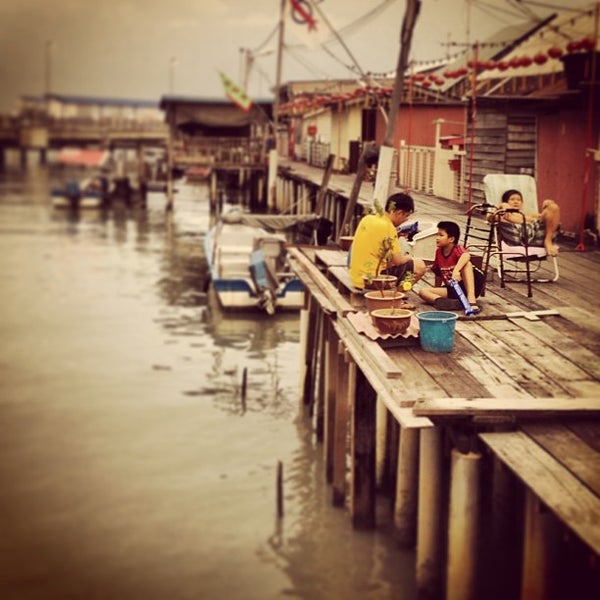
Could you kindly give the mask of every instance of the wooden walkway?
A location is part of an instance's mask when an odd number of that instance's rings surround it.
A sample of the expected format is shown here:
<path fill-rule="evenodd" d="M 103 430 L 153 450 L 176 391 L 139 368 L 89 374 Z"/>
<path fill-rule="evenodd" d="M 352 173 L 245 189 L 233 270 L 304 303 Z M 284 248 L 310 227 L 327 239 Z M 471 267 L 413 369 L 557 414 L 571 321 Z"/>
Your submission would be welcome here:
<path fill-rule="evenodd" d="M 294 266 L 308 289 L 305 316 L 305 371 L 302 375 L 304 403 L 314 410 L 317 436 L 323 443 L 334 504 L 347 504 L 354 527 L 375 527 L 375 495 L 386 492 L 393 496 L 394 523 L 399 542 L 416 548 L 416 577 L 420 597 L 474 598 L 593 598 L 600 587 L 600 328 L 598 317 L 600 305 L 600 251 L 596 248 L 577 253 L 573 244 L 561 244 L 559 281 L 534 284 L 533 298 L 527 298 L 525 284 L 515 283 L 501 289 L 495 276 L 490 279 L 479 316 L 460 319 L 457 323 L 454 349 L 449 353 L 424 353 L 415 337 L 398 345 L 371 339 L 357 329 L 356 320 L 363 312 L 362 296 L 350 293 L 345 284 L 345 253 L 333 246 L 312 253 L 298 249 L 292 251 Z M 416 217 L 425 220 L 453 219 L 464 226 L 464 208 L 446 201 L 414 194 L 417 207 Z M 431 309 L 412 293 L 408 299 L 419 311 Z M 344 180 L 329 182 L 340 191 Z M 433 282 L 429 274 L 422 285 Z"/>

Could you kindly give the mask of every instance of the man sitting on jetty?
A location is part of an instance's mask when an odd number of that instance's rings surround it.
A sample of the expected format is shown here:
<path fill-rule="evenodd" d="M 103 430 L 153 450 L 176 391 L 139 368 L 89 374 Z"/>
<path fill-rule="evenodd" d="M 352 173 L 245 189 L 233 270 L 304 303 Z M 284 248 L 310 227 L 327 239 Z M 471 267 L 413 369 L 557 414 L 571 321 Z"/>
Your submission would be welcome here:
<path fill-rule="evenodd" d="M 399 282 L 407 278 L 413 284 L 423 276 L 426 270 L 425 262 L 402 252 L 398 238 L 397 227 L 406 222 L 414 210 L 414 202 L 412 197 L 404 193 L 394 193 L 388 199 L 384 209 L 372 214 L 365 215 L 357 226 L 352 243 L 349 270 L 352 283 L 357 289 L 364 289 L 366 279 L 382 273 L 397 276 Z M 382 266 L 381 259 L 382 250 L 388 242 L 391 250 L 386 253 L 386 259 Z"/>

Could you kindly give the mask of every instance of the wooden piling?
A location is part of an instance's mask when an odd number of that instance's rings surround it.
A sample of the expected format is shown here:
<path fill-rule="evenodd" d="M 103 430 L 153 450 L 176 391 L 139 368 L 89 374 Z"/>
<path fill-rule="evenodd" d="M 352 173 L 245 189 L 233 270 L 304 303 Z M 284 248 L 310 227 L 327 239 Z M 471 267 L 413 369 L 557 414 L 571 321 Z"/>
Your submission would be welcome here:
<path fill-rule="evenodd" d="M 247 384 L 247 367 L 244 367 L 242 375 L 241 394 L 241 399 L 242 409 L 245 414 L 246 411 L 246 406 Z"/>
<path fill-rule="evenodd" d="M 338 349 L 339 357 L 337 376 L 337 390 L 335 408 L 334 453 L 333 457 L 332 502 L 334 506 L 344 506 L 346 494 L 346 465 L 349 397 L 355 393 L 356 377 L 356 364 L 351 360 L 340 341 Z"/>
<path fill-rule="evenodd" d="M 383 484 L 386 458 L 387 432 L 387 410 L 381 399 L 377 398 L 376 405 L 376 488 L 380 490 Z"/>
<path fill-rule="evenodd" d="M 480 497 L 479 487 L 481 458 L 481 453 L 461 453 L 456 449 L 452 449 L 448 542 L 448 560 L 446 578 L 446 600 L 476 600 L 477 596 L 478 548 Z"/>
<path fill-rule="evenodd" d="M 416 565 L 416 582 L 420 598 L 435 598 L 440 596 L 443 585 L 442 567 L 443 547 L 445 537 L 442 530 L 442 518 L 441 499 L 443 494 L 442 483 L 442 435 L 439 427 L 420 429 L 419 452 L 419 469 Z"/>
<path fill-rule="evenodd" d="M 419 454 L 419 430 L 411 428 L 401 428 L 400 433 L 398 452 L 398 466 L 394 515 L 394 522 L 396 538 L 400 545 L 404 547 L 413 547 L 416 541 L 417 505 Z"/>
<path fill-rule="evenodd" d="M 560 570 L 557 550 L 560 546 L 560 537 L 558 523 L 554 516 L 531 491 L 527 490 L 525 496 L 525 526 L 521 594 L 521 600 L 544 600 L 554 597 L 554 589 L 557 576 Z"/>
<path fill-rule="evenodd" d="M 375 527 L 375 437 L 376 415 L 376 394 L 362 371 L 357 370 L 356 379 L 356 388 L 353 400 L 352 413 L 351 435 L 352 445 L 352 477 L 351 500 L 351 515 L 353 526 L 358 529 L 371 529 Z"/>
<path fill-rule="evenodd" d="M 325 413 L 324 417 L 325 423 L 324 433 L 325 465 L 326 479 L 328 483 L 332 483 L 333 475 L 334 433 L 335 429 L 335 414 L 337 377 L 340 366 L 340 356 L 338 353 L 338 341 L 334 333 L 330 323 L 327 328 L 326 337 L 326 358 L 325 362 L 326 366 L 325 405 Z"/>
<path fill-rule="evenodd" d="M 284 515 L 283 475 L 283 465 L 281 461 L 278 461 L 277 466 L 277 481 L 276 485 L 277 491 L 276 498 L 277 496 L 277 514 L 278 518 L 282 518 Z"/>

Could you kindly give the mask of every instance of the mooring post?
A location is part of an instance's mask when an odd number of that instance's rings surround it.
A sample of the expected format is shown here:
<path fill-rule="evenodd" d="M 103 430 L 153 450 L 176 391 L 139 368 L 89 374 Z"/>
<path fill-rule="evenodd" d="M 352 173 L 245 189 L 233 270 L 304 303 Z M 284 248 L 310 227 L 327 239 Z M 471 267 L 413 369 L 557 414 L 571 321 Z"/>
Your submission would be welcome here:
<path fill-rule="evenodd" d="M 396 494 L 394 513 L 394 522 L 397 541 L 404 547 L 413 547 L 416 539 L 417 519 L 417 504 L 419 452 L 419 429 L 413 428 L 401 428 L 400 432 L 398 452 L 398 462 Z"/>
<path fill-rule="evenodd" d="M 340 358 L 337 374 L 337 389 L 335 409 L 334 449 L 333 464 L 333 478 L 332 482 L 333 494 L 332 500 L 334 506 L 344 506 L 346 494 L 346 465 L 349 404 L 350 398 L 355 393 L 356 377 L 356 365 L 348 355 L 341 341 L 338 348 Z"/>
<path fill-rule="evenodd" d="M 354 394 L 353 403 L 351 434 L 352 485 L 351 492 L 351 514 L 353 526 L 358 529 L 371 529 L 375 527 L 375 460 L 376 394 L 362 371 L 357 368 L 356 383 L 356 389 Z"/>
<path fill-rule="evenodd" d="M 443 491 L 442 486 L 442 433 L 439 427 L 420 429 L 419 454 L 419 475 L 416 562 L 416 580 L 419 597 L 428 598 L 434 598 L 439 597 L 443 584 L 442 563 L 443 556 L 442 551 L 445 537 L 442 530 L 442 511 L 441 507 Z"/>
<path fill-rule="evenodd" d="M 481 454 L 476 452 L 462 453 L 456 448 L 452 450 L 450 496 L 448 533 L 448 559 L 446 579 L 446 600 L 477 600 L 478 549 L 480 500 L 480 476 Z"/>

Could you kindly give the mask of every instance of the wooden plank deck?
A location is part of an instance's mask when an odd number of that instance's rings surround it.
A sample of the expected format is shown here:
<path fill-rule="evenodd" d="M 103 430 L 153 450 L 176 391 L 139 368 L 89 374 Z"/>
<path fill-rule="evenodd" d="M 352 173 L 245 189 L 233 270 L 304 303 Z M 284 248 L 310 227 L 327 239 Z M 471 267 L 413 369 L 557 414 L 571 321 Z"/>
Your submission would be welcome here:
<path fill-rule="evenodd" d="M 515 500 L 527 526 L 515 534 L 523 550 L 518 572 L 521 597 L 544 597 L 544 578 L 551 580 L 552 568 L 569 572 L 576 567 L 565 559 L 564 537 L 548 538 L 540 533 L 547 530 L 547 523 L 540 525 L 535 501 L 550 509 L 555 528 L 564 526 L 577 540 L 579 557 L 597 566 L 600 549 L 599 495 L 600 367 L 600 279 L 600 249 L 590 247 L 577 252 L 574 243 L 563 239 L 559 257 L 560 279 L 553 283 L 533 283 L 533 297 L 528 299 L 524 283 L 509 283 L 501 289 L 496 273 L 490 273 L 486 294 L 480 300 L 481 315 L 458 318 L 454 347 L 451 353 L 427 353 L 416 344 L 388 347 L 357 332 L 347 314 L 364 309 L 361 294 L 352 293 L 345 266 L 346 253 L 335 246 L 324 247 L 311 256 L 317 267 L 310 275 L 328 282 L 326 301 L 338 305 L 337 295 L 345 300 L 345 311 L 327 316 L 335 322 L 320 339 L 338 346 L 345 360 L 328 360 L 322 348 L 307 349 L 320 356 L 320 377 L 338 382 L 354 370 L 343 386 L 321 386 L 329 390 L 326 410 L 348 415 L 348 422 L 328 421 L 337 431 L 325 431 L 325 438 L 345 440 L 338 427 L 349 427 L 350 435 L 360 437 L 358 455 L 352 455 L 348 488 L 350 512 L 354 526 L 374 525 L 374 502 L 367 491 L 375 490 L 377 438 L 384 436 L 385 459 L 399 465 L 391 487 L 395 487 L 395 525 L 405 543 L 416 544 L 416 583 L 424 596 L 442 588 L 470 589 L 463 597 L 474 597 L 470 587 L 477 578 L 495 581 L 506 577 L 490 561 L 480 574 L 472 571 L 487 560 L 475 547 L 466 547 L 461 532 L 475 530 L 488 501 L 504 494 L 504 474 L 489 482 L 483 474 L 497 470 L 494 460 L 508 468 L 527 490 L 526 500 Z M 453 220 L 465 227 L 465 206 L 415 193 L 416 218 L 424 221 Z M 329 183 L 341 194 L 350 189 L 352 178 L 333 174 Z M 387 425 L 376 424 L 373 402 L 381 402 L 387 411 Z M 336 500 L 340 504 L 340 467 L 340 460 L 332 466 Z M 414 304 L 417 312 L 432 309 L 411 293 L 406 300 Z M 470 557 L 467 568 L 451 568 L 457 554 Z M 592 566 L 583 579 L 600 583 L 598 568 Z M 566 428 L 564 419 L 584 416 L 585 421 Z M 492 552 L 507 552 L 486 536 Z M 544 555 L 544 569 L 539 570 L 540 557 L 549 546 L 553 557 Z M 308 327 L 327 327 L 327 321 L 312 320 Z M 490 487 L 481 497 L 478 491 L 483 478 Z M 480 506 L 459 504 L 472 496 Z M 351 407 L 347 413 L 336 409 L 340 402 Z M 433 284 L 432 274 L 427 274 L 421 285 Z M 314 403 L 323 404 L 316 384 Z M 443 449 L 453 446 L 451 463 Z M 304 176 L 319 178 L 303 165 Z M 463 515 L 457 525 L 453 520 L 457 514 Z M 400 430 L 395 436 L 390 421 Z"/>

